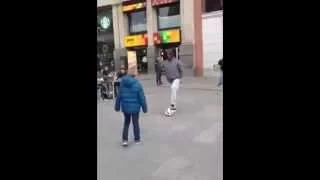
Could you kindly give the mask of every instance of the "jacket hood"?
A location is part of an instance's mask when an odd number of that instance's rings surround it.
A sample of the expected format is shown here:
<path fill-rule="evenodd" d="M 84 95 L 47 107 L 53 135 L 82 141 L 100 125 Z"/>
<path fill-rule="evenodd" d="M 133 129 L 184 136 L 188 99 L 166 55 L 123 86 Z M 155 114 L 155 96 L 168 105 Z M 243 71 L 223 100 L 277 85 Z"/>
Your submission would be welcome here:
<path fill-rule="evenodd" d="M 129 88 L 137 82 L 137 80 L 133 77 L 129 75 L 125 75 L 127 76 L 124 76 L 121 82 L 121 84 L 122 82 L 124 86 Z"/>

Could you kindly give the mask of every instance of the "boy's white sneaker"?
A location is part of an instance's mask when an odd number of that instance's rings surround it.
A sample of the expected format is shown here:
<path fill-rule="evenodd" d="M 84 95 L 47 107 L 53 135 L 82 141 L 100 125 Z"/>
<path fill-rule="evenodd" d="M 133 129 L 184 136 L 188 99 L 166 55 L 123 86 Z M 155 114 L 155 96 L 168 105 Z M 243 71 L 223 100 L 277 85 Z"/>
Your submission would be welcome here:
<path fill-rule="evenodd" d="M 122 146 L 128 146 L 128 141 L 123 141 L 122 144 Z"/>

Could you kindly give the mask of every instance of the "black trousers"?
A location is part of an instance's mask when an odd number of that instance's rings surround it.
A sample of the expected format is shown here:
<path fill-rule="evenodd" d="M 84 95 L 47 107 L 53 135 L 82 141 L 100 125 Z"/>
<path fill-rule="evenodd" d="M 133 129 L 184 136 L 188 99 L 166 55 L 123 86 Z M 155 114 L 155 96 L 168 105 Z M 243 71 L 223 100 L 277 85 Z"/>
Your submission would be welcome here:
<path fill-rule="evenodd" d="M 131 120 L 132 120 L 133 126 L 134 137 L 135 141 L 139 141 L 140 140 L 140 136 L 139 119 L 139 113 L 124 113 L 124 124 L 122 136 L 122 140 L 124 141 L 128 141 L 128 133 Z"/>
<path fill-rule="evenodd" d="M 114 89 L 115 97 L 117 97 L 119 93 L 120 83 L 121 82 L 114 82 Z"/>
<path fill-rule="evenodd" d="M 100 85 L 100 93 L 103 94 L 108 94 L 108 92 L 112 91 L 112 83 L 107 83 Z"/>
<path fill-rule="evenodd" d="M 156 72 L 156 84 L 159 85 L 163 84 L 161 79 L 162 73 L 160 72 Z"/>

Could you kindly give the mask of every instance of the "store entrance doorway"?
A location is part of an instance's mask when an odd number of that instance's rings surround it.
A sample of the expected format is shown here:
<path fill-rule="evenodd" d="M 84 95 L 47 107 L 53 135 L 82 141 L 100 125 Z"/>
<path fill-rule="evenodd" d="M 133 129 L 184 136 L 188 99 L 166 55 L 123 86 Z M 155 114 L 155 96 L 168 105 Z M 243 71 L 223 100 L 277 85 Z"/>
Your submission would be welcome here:
<path fill-rule="evenodd" d="M 147 53 L 147 49 L 145 48 L 141 49 L 137 49 L 134 51 L 136 51 L 138 71 L 141 74 L 147 74 L 148 72 L 148 66 Z"/>

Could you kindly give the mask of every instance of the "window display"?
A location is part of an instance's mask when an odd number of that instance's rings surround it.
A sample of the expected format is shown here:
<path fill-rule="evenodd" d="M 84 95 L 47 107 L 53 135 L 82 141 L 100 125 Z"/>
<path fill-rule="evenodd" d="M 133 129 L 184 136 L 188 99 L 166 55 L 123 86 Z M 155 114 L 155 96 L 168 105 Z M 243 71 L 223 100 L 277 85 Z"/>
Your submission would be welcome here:
<path fill-rule="evenodd" d="M 158 23 L 159 29 L 164 29 L 168 28 L 179 27 L 180 25 L 180 11 L 179 4 L 174 4 L 174 5 L 162 7 L 158 8 Z"/>
<path fill-rule="evenodd" d="M 130 33 L 131 33 L 145 32 L 147 30 L 146 21 L 146 12 L 144 11 L 137 11 L 139 12 L 135 12 L 128 14 L 129 22 L 129 29 Z"/>

